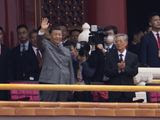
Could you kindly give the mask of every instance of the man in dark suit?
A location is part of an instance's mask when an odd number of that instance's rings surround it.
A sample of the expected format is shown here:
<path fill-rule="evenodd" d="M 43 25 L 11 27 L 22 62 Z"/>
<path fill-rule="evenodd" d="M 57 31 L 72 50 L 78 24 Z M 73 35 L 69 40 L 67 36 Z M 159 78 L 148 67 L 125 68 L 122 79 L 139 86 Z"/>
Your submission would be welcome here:
<path fill-rule="evenodd" d="M 116 50 L 116 48 L 114 44 L 114 36 L 109 36 L 105 38 L 104 39 L 104 45 L 100 44 L 97 45 L 95 49 L 96 50 L 92 52 L 90 56 L 88 61 L 91 65 L 92 66 L 95 68 L 95 73 L 92 78 L 92 82 L 102 82 L 104 77 L 104 67 L 106 54 L 108 54 L 108 53 Z M 107 44 L 110 38 L 111 39 L 109 44 Z"/>
<path fill-rule="evenodd" d="M 96 45 L 95 49 L 91 54 L 88 61 L 91 65 L 91 66 L 95 68 L 95 73 L 92 78 L 92 82 L 102 82 L 104 79 L 104 66 L 106 53 L 107 55 L 108 53 L 113 51 L 117 49 L 116 48 L 114 44 L 114 37 L 117 33 L 118 31 L 116 26 L 109 25 L 111 26 L 107 26 L 104 28 L 104 32 L 106 35 L 104 38 L 104 39 L 103 43 L 100 43 Z"/>
<path fill-rule="evenodd" d="M 14 81 L 38 81 L 39 75 L 39 66 L 37 58 L 35 53 L 32 47 L 32 45 L 29 41 L 28 29 L 26 25 L 19 25 L 17 28 L 17 32 L 18 38 L 20 42 L 20 43 L 17 47 L 13 48 L 12 52 L 12 56 L 13 60 L 12 61 Z"/>
<path fill-rule="evenodd" d="M 8 48 L 3 45 L 2 42 L 4 39 L 4 32 L 2 27 L 0 27 L 0 83 L 8 83 L 10 79 L 10 61 L 9 63 L 10 58 L 9 55 L 10 57 L 10 52 Z M 10 98 L 10 96 L 9 91 L 2 90 L 1 92 L 0 90 L 0 100 L 9 100 Z"/>
<path fill-rule="evenodd" d="M 104 28 L 104 32 L 106 35 L 104 38 L 104 39 L 103 43 L 97 44 L 94 52 L 93 50 L 88 60 L 88 64 L 89 63 L 91 67 L 95 69 L 95 72 L 93 76 L 92 75 L 90 82 L 91 80 L 92 84 L 107 84 L 108 76 L 107 78 L 104 74 L 104 70 L 105 60 L 106 54 L 107 54 L 115 50 L 116 50 L 116 48 L 114 44 L 114 37 L 117 33 L 118 31 L 116 26 L 115 26 L 109 25 L 111 26 L 107 26 Z M 95 99 L 97 100 L 95 101 L 107 101 L 107 97 L 108 98 L 106 91 L 105 94 L 102 90 L 102 92 L 93 92 L 93 96 L 98 93 L 98 95 Z"/>
<path fill-rule="evenodd" d="M 126 34 L 117 34 L 115 37 L 115 43 L 117 50 L 118 51 L 114 51 L 108 54 L 106 58 L 105 73 L 105 75 L 109 77 L 109 82 L 107 82 L 111 85 L 133 85 L 134 83 L 133 78 L 138 72 L 138 59 L 137 55 L 134 54 L 126 50 L 126 48 L 128 44 L 128 38 Z M 112 102 L 131 102 L 136 93 L 132 92 L 109 92 L 109 101 Z"/>
<path fill-rule="evenodd" d="M 40 73 L 42 66 L 43 61 L 42 58 L 42 54 L 39 48 L 38 47 L 38 31 L 34 29 L 34 31 L 33 29 L 30 33 L 30 39 L 32 44 L 32 48 L 37 58 L 39 66 L 39 73 Z"/>
<path fill-rule="evenodd" d="M 149 21 L 149 25 L 152 27 L 152 31 L 146 34 L 142 40 L 141 42 L 140 57 L 140 61 L 142 65 L 142 66 L 155 67 L 160 67 L 160 18 L 159 14 L 155 13 L 153 13 L 150 17 Z"/>
<path fill-rule="evenodd" d="M 149 19 L 149 25 L 151 26 L 152 30 L 145 35 L 141 42 L 140 61 L 142 65 L 142 66 L 151 67 L 160 67 L 160 15 L 157 13 L 152 13 Z M 153 95 L 152 96 L 158 99 L 158 96 L 156 96 L 160 93 L 158 93 Z M 152 94 L 152 92 L 150 92 L 146 94 Z M 149 96 L 151 95 L 147 95 Z"/>

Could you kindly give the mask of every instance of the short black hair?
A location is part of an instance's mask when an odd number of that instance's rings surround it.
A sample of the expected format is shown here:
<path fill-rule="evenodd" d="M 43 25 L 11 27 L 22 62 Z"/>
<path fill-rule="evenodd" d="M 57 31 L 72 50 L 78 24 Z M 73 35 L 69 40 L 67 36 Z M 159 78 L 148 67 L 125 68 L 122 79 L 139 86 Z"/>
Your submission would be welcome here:
<path fill-rule="evenodd" d="M 90 44 L 89 43 L 85 41 L 81 41 L 80 44 L 81 44 L 81 48 L 79 49 L 82 49 L 86 51 L 88 54 L 90 50 Z"/>
<path fill-rule="evenodd" d="M 0 26 L 0 31 L 4 32 L 3 28 Z"/>
<path fill-rule="evenodd" d="M 150 14 L 149 13 L 148 20 L 150 23 L 152 19 L 154 16 L 160 16 L 160 14 L 156 12 L 154 12 Z"/>
<path fill-rule="evenodd" d="M 84 49 L 80 49 L 79 52 L 79 56 L 83 57 L 84 56 L 88 57 L 89 55 L 88 51 L 87 51 Z"/>
<path fill-rule="evenodd" d="M 70 31 L 70 35 L 72 35 L 73 32 L 77 32 L 81 33 L 81 30 L 77 29 L 73 29 Z"/>
<path fill-rule="evenodd" d="M 61 26 L 54 26 L 49 29 L 49 33 L 50 33 L 55 30 L 58 30 L 62 31 L 63 30 L 59 27 Z"/>
<path fill-rule="evenodd" d="M 31 35 L 35 33 L 38 33 L 38 30 L 34 29 L 29 33 L 29 37 L 31 38 Z"/>
<path fill-rule="evenodd" d="M 118 32 L 118 28 L 117 27 L 113 25 L 109 25 L 109 26 L 104 27 L 104 31 L 114 30 L 113 31 L 116 35 Z"/>
<path fill-rule="evenodd" d="M 23 24 L 21 24 L 17 26 L 17 31 L 22 28 L 25 28 L 28 32 L 28 28 L 27 25 Z"/>
<path fill-rule="evenodd" d="M 67 40 L 69 41 L 67 41 L 62 45 L 67 46 L 71 46 L 76 47 L 76 45 L 77 43 L 73 41 Z"/>

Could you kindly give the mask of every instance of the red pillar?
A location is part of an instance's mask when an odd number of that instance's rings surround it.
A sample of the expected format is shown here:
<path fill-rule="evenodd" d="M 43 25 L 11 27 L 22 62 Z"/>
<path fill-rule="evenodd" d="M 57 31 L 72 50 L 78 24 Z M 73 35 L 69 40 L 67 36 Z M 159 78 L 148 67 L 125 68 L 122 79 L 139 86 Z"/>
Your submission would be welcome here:
<path fill-rule="evenodd" d="M 19 16 L 19 13 L 17 9 L 18 8 L 17 4 L 17 0 L 1 0 L 0 3 L 0 13 L 1 17 L 0 22 L 0 27 L 1 25 L 4 29 L 5 31 L 5 39 L 4 43 L 8 46 L 12 46 L 17 43 L 14 43 L 17 41 L 15 41 L 17 38 L 15 32 L 16 27 L 19 22 L 19 20 L 17 16 Z"/>
<path fill-rule="evenodd" d="M 87 15 L 89 24 L 96 24 L 101 26 L 112 25 L 116 25 L 118 27 L 119 31 L 119 32 L 123 32 L 126 33 L 127 31 L 127 20 L 126 11 L 127 13 L 126 8 L 126 0 L 88 0 L 88 17 Z"/>
<path fill-rule="evenodd" d="M 18 43 L 16 29 L 17 25 L 21 24 L 25 24 L 31 29 L 36 28 L 38 23 L 36 22 L 38 21 L 37 18 L 39 11 L 37 11 L 37 8 L 40 6 L 37 6 L 37 2 L 38 4 L 40 0 L 0 0 L 0 16 L 1 14 L 0 21 L 0 27 L 1 25 L 4 29 L 6 34 L 5 40 L 4 42 L 7 46 L 12 47 L 16 46 Z"/>
<path fill-rule="evenodd" d="M 0 0 L 0 27 L 1 25 L 4 29 L 5 25 L 4 27 L 5 23 L 5 0 Z"/>

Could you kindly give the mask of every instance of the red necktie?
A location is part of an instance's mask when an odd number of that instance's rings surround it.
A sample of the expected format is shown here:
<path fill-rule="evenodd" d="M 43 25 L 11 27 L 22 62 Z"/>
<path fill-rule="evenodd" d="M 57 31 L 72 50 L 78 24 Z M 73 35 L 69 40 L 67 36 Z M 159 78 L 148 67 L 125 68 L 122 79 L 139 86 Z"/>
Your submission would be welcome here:
<path fill-rule="evenodd" d="M 155 34 L 157 35 L 157 39 L 158 41 L 157 42 L 159 50 L 160 48 L 160 37 L 159 33 Z"/>

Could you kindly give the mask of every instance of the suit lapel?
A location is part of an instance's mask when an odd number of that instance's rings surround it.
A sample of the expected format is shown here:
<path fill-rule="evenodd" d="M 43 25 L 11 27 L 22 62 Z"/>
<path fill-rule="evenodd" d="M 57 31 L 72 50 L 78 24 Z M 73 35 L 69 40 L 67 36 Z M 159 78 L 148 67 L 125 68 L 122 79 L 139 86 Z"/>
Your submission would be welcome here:
<path fill-rule="evenodd" d="M 115 54 L 115 59 L 117 63 L 119 62 L 119 58 L 118 51 L 116 51 Z"/>
<path fill-rule="evenodd" d="M 150 31 L 150 36 L 154 46 L 158 49 L 158 46 L 157 41 L 153 33 L 151 32 Z"/>
<path fill-rule="evenodd" d="M 21 52 L 20 47 L 21 49 L 20 45 L 20 43 L 16 49 L 16 53 L 18 53 L 18 55 L 21 55 Z"/>
<path fill-rule="evenodd" d="M 125 58 L 126 65 L 128 65 L 129 61 L 130 61 L 129 58 L 129 52 L 127 50 Z"/>
<path fill-rule="evenodd" d="M 1 52 L 0 56 L 2 56 L 4 52 L 4 48 L 2 44 L 1 45 Z"/>
<path fill-rule="evenodd" d="M 6 51 L 5 50 L 5 46 L 1 44 L 1 52 L 0 56 L 3 56 L 4 55 Z"/>
<path fill-rule="evenodd" d="M 34 56 L 36 59 L 36 54 L 33 49 L 32 46 L 32 44 L 30 42 L 29 45 L 28 52 Z"/>
<path fill-rule="evenodd" d="M 116 48 L 115 44 L 114 43 L 111 49 L 111 50 L 115 50 Z"/>

